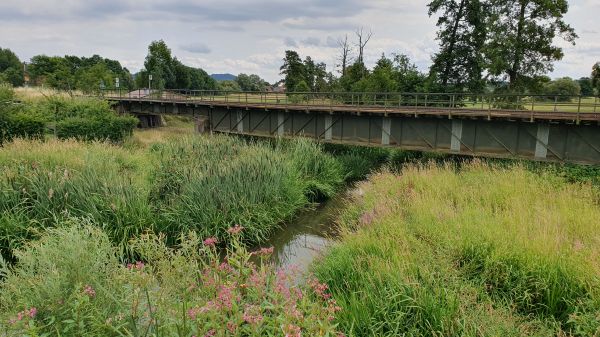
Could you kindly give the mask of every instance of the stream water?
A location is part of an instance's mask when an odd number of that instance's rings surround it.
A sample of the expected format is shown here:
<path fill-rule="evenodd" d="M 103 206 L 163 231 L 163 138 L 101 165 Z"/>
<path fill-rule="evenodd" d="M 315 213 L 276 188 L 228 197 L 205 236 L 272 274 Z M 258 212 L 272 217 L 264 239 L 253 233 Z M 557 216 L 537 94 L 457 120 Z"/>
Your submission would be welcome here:
<path fill-rule="evenodd" d="M 261 245 L 263 247 L 274 247 L 274 252 L 272 257 L 277 267 L 288 268 L 293 268 L 302 273 L 308 270 L 310 263 L 331 243 L 332 239 L 336 234 L 334 223 L 337 216 L 343 208 L 344 204 L 345 193 L 340 193 L 333 198 L 318 205 L 314 208 L 305 210 L 301 212 L 292 220 L 284 225 L 266 242 Z"/>

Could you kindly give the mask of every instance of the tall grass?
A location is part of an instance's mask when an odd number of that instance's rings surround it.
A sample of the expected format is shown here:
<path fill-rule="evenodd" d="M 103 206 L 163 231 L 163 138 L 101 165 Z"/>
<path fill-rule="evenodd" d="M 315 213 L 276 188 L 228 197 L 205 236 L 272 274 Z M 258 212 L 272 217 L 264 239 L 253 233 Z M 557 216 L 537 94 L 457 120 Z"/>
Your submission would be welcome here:
<path fill-rule="evenodd" d="M 535 174 L 521 167 L 495 168 L 476 162 L 464 165 L 460 171 L 445 165 L 409 165 L 398 175 L 383 173 L 371 177 L 371 181 L 360 185 L 350 206 L 340 219 L 348 234 L 314 267 L 318 277 L 330 285 L 334 296 L 343 308 L 339 322 L 352 335 L 363 336 L 408 334 L 416 336 L 449 335 L 483 336 L 492 335 L 566 335 L 590 336 L 600 334 L 600 221 L 597 193 L 588 185 L 566 183 L 563 179 L 549 174 Z"/>
<path fill-rule="evenodd" d="M 104 227 L 113 241 L 124 247 L 129 239 L 147 230 L 161 231 L 167 234 L 173 244 L 181 233 L 193 229 L 204 235 L 226 239 L 226 229 L 237 224 L 247 227 L 243 239 L 250 243 L 262 242 L 283 221 L 290 218 L 316 195 L 328 197 L 339 187 L 343 177 L 336 160 L 324 153 L 318 145 L 307 140 L 298 140 L 284 146 L 275 146 L 223 136 L 206 137 L 188 136 L 170 139 L 141 148 L 134 146 L 123 147 L 97 142 L 89 143 L 53 140 L 45 142 L 19 140 L 7 145 L 0 153 L 0 249 L 5 257 L 11 250 L 36 236 L 42 228 L 53 226 L 62 219 L 73 216 L 85 216 Z"/>

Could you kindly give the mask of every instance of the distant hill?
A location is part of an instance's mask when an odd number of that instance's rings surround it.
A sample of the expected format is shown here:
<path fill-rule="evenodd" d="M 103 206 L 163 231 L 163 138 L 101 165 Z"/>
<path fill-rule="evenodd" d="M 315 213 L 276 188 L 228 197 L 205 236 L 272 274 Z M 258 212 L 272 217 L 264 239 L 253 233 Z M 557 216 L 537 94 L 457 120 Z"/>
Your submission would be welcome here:
<path fill-rule="evenodd" d="M 210 75 L 212 78 L 218 81 L 235 80 L 236 78 L 236 76 L 232 74 L 227 73 L 225 74 L 214 74 Z"/>

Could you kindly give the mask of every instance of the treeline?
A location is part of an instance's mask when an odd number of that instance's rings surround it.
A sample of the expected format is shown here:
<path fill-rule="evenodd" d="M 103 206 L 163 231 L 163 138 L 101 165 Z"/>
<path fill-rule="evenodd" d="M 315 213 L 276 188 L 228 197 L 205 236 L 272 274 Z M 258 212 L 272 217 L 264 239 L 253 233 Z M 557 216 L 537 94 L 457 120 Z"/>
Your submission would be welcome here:
<path fill-rule="evenodd" d="M 366 67 L 364 61 L 365 50 L 373 34 L 362 28 L 355 31 L 355 41 L 349 41 L 348 35 L 339 40 L 338 76 L 326 71 L 326 65 L 322 63 L 315 64 L 309 56 L 303 61 L 296 51 L 287 50 L 281 70 L 288 91 L 310 91 L 444 92 L 464 92 L 477 93 L 490 92 L 550 95 L 584 95 L 589 96 L 600 93 L 600 62 L 594 65 L 590 77 L 583 77 L 577 80 L 566 77 L 552 81 L 547 75 L 553 68 L 554 62 L 563 59 L 563 49 L 553 43 L 560 38 L 573 45 L 577 36 L 572 27 L 563 20 L 568 10 L 567 0 L 547 1 L 488 0 L 433 0 L 427 6 L 430 16 L 437 16 L 439 50 L 432 57 L 432 65 L 427 73 L 420 72 L 405 54 L 393 54 L 391 58 L 383 55 L 371 70 Z"/>

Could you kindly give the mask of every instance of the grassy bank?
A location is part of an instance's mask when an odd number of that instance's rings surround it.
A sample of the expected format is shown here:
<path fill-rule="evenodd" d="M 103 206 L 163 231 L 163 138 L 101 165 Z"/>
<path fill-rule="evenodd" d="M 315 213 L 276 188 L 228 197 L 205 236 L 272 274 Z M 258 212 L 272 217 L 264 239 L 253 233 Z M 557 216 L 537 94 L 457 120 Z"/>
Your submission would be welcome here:
<path fill-rule="evenodd" d="M 279 223 L 287 219 L 317 196 L 330 196 L 343 181 L 343 174 L 337 161 L 323 152 L 317 144 L 306 140 L 300 140 L 275 146 L 223 136 L 190 136 L 163 139 L 145 146 L 130 142 L 126 147 L 105 143 L 50 140 L 46 141 L 16 141 L 5 146 L 0 153 L 0 246 L 5 257 L 13 249 L 34 238 L 45 228 L 50 227 L 69 217 L 86 217 L 105 229 L 112 241 L 124 248 L 130 238 L 149 230 L 166 233 L 170 241 L 174 243 L 181 233 L 191 229 L 195 230 L 202 236 L 225 238 L 227 228 L 239 224 L 246 227 L 242 240 L 255 243 L 264 240 Z"/>
<path fill-rule="evenodd" d="M 381 173 L 359 186 L 341 221 L 346 234 L 315 267 L 316 276 L 329 285 L 334 297 L 342 308 L 338 320 L 342 329 L 356 336 L 410 335 L 415 336 L 514 336 L 529 335 L 544 336 L 567 335 L 590 336 L 600 334 L 600 221 L 599 192 L 588 185 L 567 184 L 564 179 L 548 174 L 535 174 L 521 167 L 495 168 L 478 163 L 470 163 L 458 171 L 448 166 L 407 166 L 401 174 Z"/>

